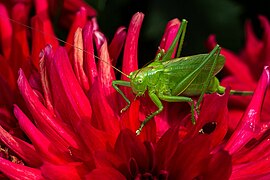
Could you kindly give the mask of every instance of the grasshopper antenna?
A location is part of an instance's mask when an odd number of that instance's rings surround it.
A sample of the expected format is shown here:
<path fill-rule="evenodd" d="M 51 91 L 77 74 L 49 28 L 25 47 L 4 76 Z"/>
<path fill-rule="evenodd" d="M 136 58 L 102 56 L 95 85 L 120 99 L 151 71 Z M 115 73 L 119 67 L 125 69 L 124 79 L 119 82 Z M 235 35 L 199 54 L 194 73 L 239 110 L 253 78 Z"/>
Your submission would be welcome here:
<path fill-rule="evenodd" d="M 60 42 L 61 42 L 70 46 L 79 50 L 83 51 L 83 52 L 93 56 L 98 59 L 109 65 L 114 69 L 125 76 L 130 79 L 130 76 L 120 70 L 107 62 L 103 60 L 97 56 L 92 53 L 89 52 L 81 48 L 76 46 L 61 39 L 53 35 L 46 33 L 41 30 L 37 29 L 27 25 L 15 20 L 8 17 L 4 17 L 10 20 L 12 22 L 27 28 L 38 32 L 49 37 L 54 38 Z"/>

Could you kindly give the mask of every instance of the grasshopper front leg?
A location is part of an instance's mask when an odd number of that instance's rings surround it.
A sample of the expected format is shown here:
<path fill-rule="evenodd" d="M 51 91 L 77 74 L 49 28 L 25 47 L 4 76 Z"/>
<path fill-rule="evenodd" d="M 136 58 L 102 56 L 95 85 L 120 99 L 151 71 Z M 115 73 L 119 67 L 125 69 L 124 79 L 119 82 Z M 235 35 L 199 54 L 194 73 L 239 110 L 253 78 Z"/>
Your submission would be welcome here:
<path fill-rule="evenodd" d="M 121 80 L 114 80 L 112 83 L 112 85 L 117 92 L 122 96 L 127 103 L 127 105 L 120 111 L 121 113 L 125 111 L 129 108 L 130 104 L 130 101 L 129 100 L 120 89 L 117 85 L 128 87 L 132 87 L 130 86 L 130 82 Z"/>
<path fill-rule="evenodd" d="M 159 109 L 152 113 L 148 116 L 146 118 L 141 124 L 139 128 L 136 132 L 137 136 L 138 135 L 141 133 L 142 129 L 148 121 L 161 112 L 162 112 L 163 108 L 163 105 L 160 99 L 169 102 L 187 102 L 191 103 L 192 122 L 194 125 L 195 123 L 194 106 L 194 102 L 191 98 L 182 96 L 172 96 L 160 94 L 158 96 L 153 92 L 149 92 L 149 96 L 154 103 L 158 108 Z"/>

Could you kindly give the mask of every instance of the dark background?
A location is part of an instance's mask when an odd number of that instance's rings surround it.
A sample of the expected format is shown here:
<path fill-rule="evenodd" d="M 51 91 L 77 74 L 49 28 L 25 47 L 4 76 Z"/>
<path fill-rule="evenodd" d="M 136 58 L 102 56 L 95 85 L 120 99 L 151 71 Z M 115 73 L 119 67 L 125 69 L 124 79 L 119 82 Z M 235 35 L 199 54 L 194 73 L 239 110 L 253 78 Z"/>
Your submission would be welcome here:
<path fill-rule="evenodd" d="M 86 1 L 98 11 L 98 21 L 101 29 L 110 41 L 112 38 L 114 33 L 118 27 L 123 25 L 128 27 L 132 15 L 139 11 L 144 13 L 145 16 L 140 35 L 139 42 L 139 50 L 140 66 L 152 59 L 154 56 L 165 28 L 168 21 L 174 18 L 185 19 L 189 20 L 183 51 L 183 55 L 189 55 L 203 53 L 207 51 L 205 47 L 205 42 L 210 34 L 216 34 L 217 42 L 223 47 L 225 47 L 237 53 L 244 47 L 245 40 L 244 33 L 244 24 L 246 20 L 251 19 L 258 37 L 261 37 L 262 30 L 261 30 L 259 21 L 257 20 L 258 15 L 266 15 L 269 20 L 270 9 L 269 0 L 258 0 L 254 1 L 238 0 L 154 0 L 88 0 Z"/>

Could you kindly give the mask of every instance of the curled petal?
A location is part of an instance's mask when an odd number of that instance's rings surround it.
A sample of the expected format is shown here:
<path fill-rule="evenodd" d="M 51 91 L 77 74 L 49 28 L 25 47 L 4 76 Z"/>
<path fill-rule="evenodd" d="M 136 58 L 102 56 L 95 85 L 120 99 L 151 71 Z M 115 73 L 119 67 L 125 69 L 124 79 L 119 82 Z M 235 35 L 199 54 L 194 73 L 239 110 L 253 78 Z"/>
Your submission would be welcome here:
<path fill-rule="evenodd" d="M 270 76 L 269 73 L 268 67 L 265 67 L 253 96 L 251 101 L 241 121 L 238 125 L 236 129 L 228 141 L 225 147 L 225 149 L 229 151 L 231 155 L 232 154 L 236 152 L 240 149 L 253 138 L 255 138 L 266 130 L 264 127 L 263 122 L 260 122 L 260 120 L 261 110 L 266 91 L 269 85 Z"/>
<path fill-rule="evenodd" d="M 88 78 L 87 77 L 85 72 L 83 68 L 84 59 L 83 58 L 83 46 L 82 29 L 80 28 L 78 28 L 75 33 L 74 40 L 74 53 L 73 51 L 74 56 L 72 57 L 71 57 L 73 61 L 73 66 L 74 72 L 76 76 L 78 81 L 85 92 L 88 92 L 90 87 L 89 86 Z"/>

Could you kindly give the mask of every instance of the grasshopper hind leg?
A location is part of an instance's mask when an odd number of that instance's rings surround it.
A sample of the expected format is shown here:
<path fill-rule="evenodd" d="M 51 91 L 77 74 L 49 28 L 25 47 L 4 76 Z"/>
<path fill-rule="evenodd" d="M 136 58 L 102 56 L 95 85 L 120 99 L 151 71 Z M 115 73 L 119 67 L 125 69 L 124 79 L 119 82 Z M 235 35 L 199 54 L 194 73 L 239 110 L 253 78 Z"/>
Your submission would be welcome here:
<path fill-rule="evenodd" d="M 221 49 L 219 45 L 215 45 L 217 46 L 211 51 L 206 59 L 206 61 L 207 61 L 214 56 L 215 56 L 213 63 L 210 70 L 207 78 L 204 84 L 200 95 L 196 104 L 195 108 L 198 114 L 199 114 L 199 109 L 198 111 L 199 106 L 202 101 L 203 97 L 206 92 L 207 88 L 209 85 L 214 72 L 215 67 L 217 64 L 217 60 L 220 54 Z"/>

